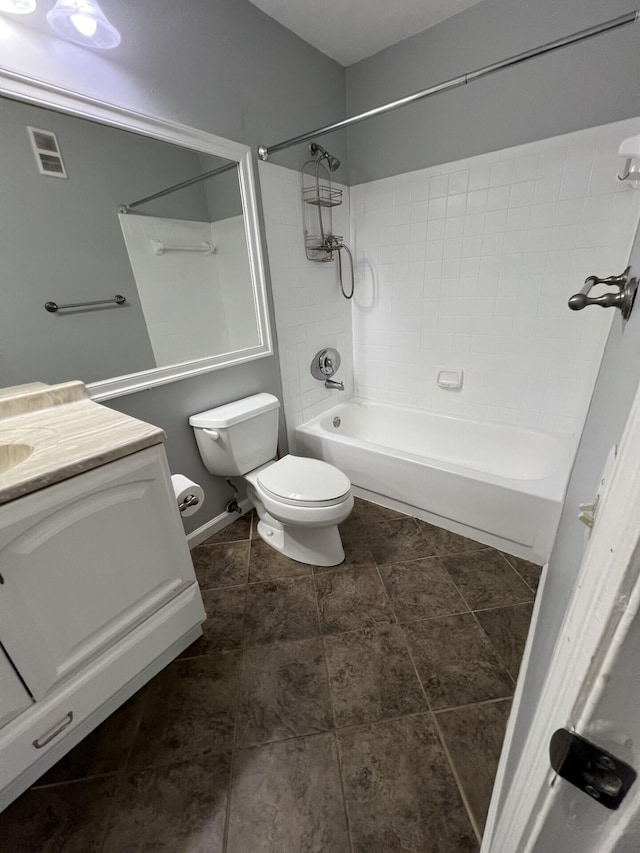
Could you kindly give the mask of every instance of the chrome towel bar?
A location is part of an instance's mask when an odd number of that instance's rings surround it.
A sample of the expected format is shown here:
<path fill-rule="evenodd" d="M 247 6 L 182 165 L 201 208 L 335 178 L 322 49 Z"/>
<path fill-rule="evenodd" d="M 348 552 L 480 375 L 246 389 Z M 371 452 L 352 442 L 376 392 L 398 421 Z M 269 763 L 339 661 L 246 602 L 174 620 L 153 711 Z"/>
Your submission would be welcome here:
<path fill-rule="evenodd" d="M 98 300 L 64 304 L 60 305 L 53 301 L 48 301 L 43 305 L 48 312 L 54 313 L 62 309 L 77 308 L 82 307 L 111 304 L 121 305 L 126 302 L 126 298 L 121 295 L 117 295 L 110 299 Z"/>

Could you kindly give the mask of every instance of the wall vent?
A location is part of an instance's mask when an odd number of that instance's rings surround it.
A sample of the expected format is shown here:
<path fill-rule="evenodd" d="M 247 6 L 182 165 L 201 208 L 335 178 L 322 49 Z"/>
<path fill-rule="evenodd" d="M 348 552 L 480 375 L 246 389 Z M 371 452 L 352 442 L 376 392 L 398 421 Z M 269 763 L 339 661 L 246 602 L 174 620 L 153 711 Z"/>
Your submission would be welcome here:
<path fill-rule="evenodd" d="M 56 135 L 52 132 L 34 127 L 27 126 L 31 144 L 39 171 L 42 174 L 66 179 L 67 175 L 60 151 Z"/>

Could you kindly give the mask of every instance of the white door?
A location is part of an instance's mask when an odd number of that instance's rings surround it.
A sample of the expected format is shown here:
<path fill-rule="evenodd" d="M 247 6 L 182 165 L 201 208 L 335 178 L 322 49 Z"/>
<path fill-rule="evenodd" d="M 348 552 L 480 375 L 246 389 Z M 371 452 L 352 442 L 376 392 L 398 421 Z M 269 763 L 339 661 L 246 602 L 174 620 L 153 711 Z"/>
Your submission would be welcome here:
<path fill-rule="evenodd" d="M 554 731 L 564 728 L 579 734 L 640 771 L 640 396 L 637 392 L 612 471 L 608 477 L 598 505 L 595 522 L 540 696 L 533 723 L 523 744 L 511 741 L 526 674 L 526 660 L 536 642 L 535 635 L 528 642 L 499 768 L 481 853 L 638 853 L 640 849 L 640 778 L 634 783 L 617 811 L 612 811 L 556 774 L 550 766 L 549 744 Z M 515 753 L 520 756 L 516 771 L 504 786 L 505 768 Z"/>
<path fill-rule="evenodd" d="M 61 680 L 102 652 L 189 585 L 195 583 L 194 573 L 171 486 L 163 448 L 155 446 L 15 501 L 0 509 L 0 640 L 34 698 L 39 699 Z"/>

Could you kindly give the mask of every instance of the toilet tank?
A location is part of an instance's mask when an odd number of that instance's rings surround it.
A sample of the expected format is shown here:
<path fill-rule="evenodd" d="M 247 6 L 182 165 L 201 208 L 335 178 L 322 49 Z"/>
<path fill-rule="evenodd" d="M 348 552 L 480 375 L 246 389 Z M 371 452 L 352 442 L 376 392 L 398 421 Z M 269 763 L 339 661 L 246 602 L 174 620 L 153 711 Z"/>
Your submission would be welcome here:
<path fill-rule="evenodd" d="M 260 393 L 189 417 L 189 423 L 194 429 L 199 450 L 206 468 L 213 474 L 225 476 L 244 475 L 275 457 L 277 448 L 279 400 L 271 394 Z"/>

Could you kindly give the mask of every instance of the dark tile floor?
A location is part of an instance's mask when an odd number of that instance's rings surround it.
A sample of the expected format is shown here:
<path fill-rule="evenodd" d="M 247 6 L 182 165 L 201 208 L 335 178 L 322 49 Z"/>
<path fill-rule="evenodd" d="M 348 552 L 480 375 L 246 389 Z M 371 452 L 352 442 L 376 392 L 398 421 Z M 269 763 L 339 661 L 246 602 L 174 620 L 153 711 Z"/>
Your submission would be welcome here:
<path fill-rule="evenodd" d="M 63 759 L 0 816 L 0 853 L 125 853 L 141 851 L 180 853 L 365 853 L 467 853 L 478 849 L 540 570 L 536 566 L 422 522 L 358 500 L 354 512 L 341 528 L 347 558 L 339 568 L 319 568 L 289 561 L 257 539 L 252 515 L 242 518 L 194 550 L 193 557 L 208 616 L 202 637 Z"/>

